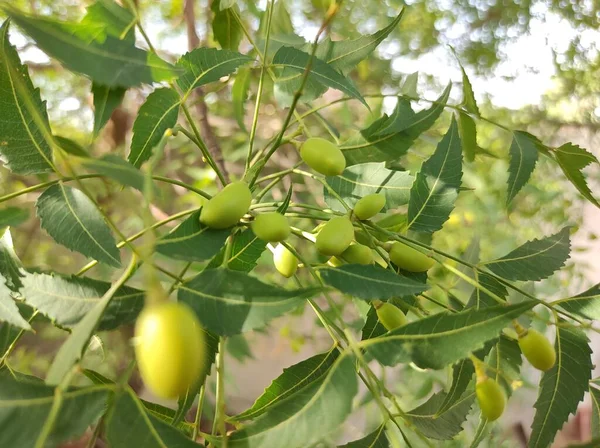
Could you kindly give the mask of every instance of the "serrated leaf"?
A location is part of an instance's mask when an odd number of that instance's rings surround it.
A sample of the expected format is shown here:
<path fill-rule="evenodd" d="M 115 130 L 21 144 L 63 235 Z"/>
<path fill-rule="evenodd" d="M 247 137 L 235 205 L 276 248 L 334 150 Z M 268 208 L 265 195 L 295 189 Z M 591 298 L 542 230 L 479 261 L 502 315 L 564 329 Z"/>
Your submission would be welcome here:
<path fill-rule="evenodd" d="M 87 151 L 82 145 L 71 139 L 61 136 L 55 135 L 54 140 L 57 146 L 59 146 L 62 150 L 68 154 L 73 155 L 77 157 L 88 158 L 91 156 Z"/>
<path fill-rule="evenodd" d="M 43 173 L 52 171 L 52 153 L 51 148 L 45 138 L 50 132 L 45 102 L 41 100 L 39 89 L 33 87 L 26 65 L 22 65 L 16 50 L 10 43 L 8 35 L 9 21 L 5 21 L 0 30 L 0 96 L 0 108 L 2 115 L 0 122 L 0 155 L 3 163 L 14 173 L 23 174 Z M 35 110 L 36 117 L 32 116 L 32 108 Z M 42 123 L 45 129 L 38 128 Z"/>
<path fill-rule="evenodd" d="M 514 389 L 513 385 L 520 380 L 520 373 L 522 362 L 521 351 L 517 341 L 502 335 L 494 345 L 487 358 L 487 365 L 492 369 L 487 375 L 492 377 L 504 387 L 507 397 L 511 396 Z"/>
<path fill-rule="evenodd" d="M 555 366 L 543 374 L 540 383 L 539 395 L 535 404 L 536 412 L 532 425 L 532 432 L 528 444 L 528 448 L 545 448 L 551 444 L 556 434 L 567 420 L 570 414 L 575 413 L 580 402 L 588 389 L 588 385 L 593 367 L 591 356 L 592 351 L 589 346 L 589 340 L 583 332 L 575 328 L 557 325 L 555 347 L 557 355 L 557 360 Z"/>
<path fill-rule="evenodd" d="M 7 13 L 18 26 L 35 41 L 38 47 L 50 56 L 58 60 L 69 70 L 86 75 L 99 84 L 114 87 L 128 87 L 173 79 L 178 72 L 174 67 L 154 54 L 135 47 L 132 42 L 120 39 L 103 31 L 105 26 L 101 26 L 102 33 L 98 33 L 98 28 L 90 28 L 89 23 L 73 23 L 56 21 L 48 18 L 28 16 L 12 8 L 6 8 Z"/>
<path fill-rule="evenodd" d="M 21 224 L 26 221 L 29 217 L 29 210 L 23 209 L 16 207 L 8 207 L 0 210 L 0 231 L 6 227 L 15 227 Z"/>
<path fill-rule="evenodd" d="M 558 305 L 566 311 L 590 320 L 600 320 L 600 283 L 599 283 L 582 293 L 570 298 L 560 300 L 553 302 L 554 305 Z"/>
<path fill-rule="evenodd" d="M 0 322 L 5 322 L 9 324 L 29 331 L 31 328 L 30 324 L 22 317 L 16 304 L 11 295 L 11 291 L 5 283 L 6 281 L 4 277 L 0 275 Z"/>
<path fill-rule="evenodd" d="M 90 158 L 83 161 L 83 165 L 92 172 L 97 173 L 112 179 L 124 186 L 129 186 L 138 190 L 143 193 L 145 188 L 146 176 L 136 167 L 120 157 L 113 154 L 108 154 L 99 159 Z M 158 193 L 158 189 L 155 188 L 155 193 Z"/>
<path fill-rule="evenodd" d="M 0 239 L 0 273 L 5 279 L 5 283 L 8 288 L 14 292 L 17 292 L 22 286 L 21 279 L 23 276 L 22 264 L 15 252 L 10 229 L 6 229 Z"/>
<path fill-rule="evenodd" d="M 120 39 L 135 42 L 135 23 L 136 19 L 130 10 L 121 6 L 113 0 L 96 0 L 93 4 L 87 7 L 86 14 L 82 20 L 82 23 L 92 27 L 96 27 L 100 26 L 104 28 L 104 32 Z"/>
<path fill-rule="evenodd" d="M 592 154 L 580 147 L 571 143 L 567 143 L 558 148 L 554 152 L 555 158 L 565 175 L 584 197 L 599 208 L 600 204 L 594 196 L 588 186 L 582 171 L 585 167 L 592 163 L 598 164 L 598 159 Z"/>
<path fill-rule="evenodd" d="M 110 288 L 110 283 L 83 277 L 72 277 L 34 273 L 26 275 L 23 279 L 23 286 L 21 293 L 26 303 L 35 308 L 61 326 L 71 328 L 81 321 L 86 314 L 91 311 L 101 298 Z M 98 325 L 98 331 L 110 331 L 120 326 L 134 322 L 144 304 L 144 291 L 129 287 L 123 286 L 115 294 L 114 298 L 107 307 Z"/>
<path fill-rule="evenodd" d="M 414 72 L 414 73 L 407 75 L 404 81 L 400 91 L 404 95 L 415 98 L 418 97 L 418 93 L 417 89 L 418 85 L 418 76 L 419 76 L 418 72 Z"/>
<path fill-rule="evenodd" d="M 507 200 L 507 204 L 510 203 L 523 186 L 526 184 L 535 168 L 538 158 L 538 146 L 542 144 L 536 137 L 526 132 L 516 130 L 513 134 L 513 139 L 509 151 L 510 156 Z"/>
<path fill-rule="evenodd" d="M 480 116 L 480 112 L 475 97 L 472 85 L 468 76 L 460 61 L 459 62 L 462 74 L 462 87 L 463 99 L 462 103 L 467 111 L 477 116 Z"/>
<path fill-rule="evenodd" d="M 299 305 L 306 299 L 318 292 L 319 288 L 288 290 L 272 285 L 263 282 L 242 272 L 219 268 L 206 270 L 179 287 L 178 300 L 186 303 L 193 308 L 203 326 L 221 336 L 226 336 L 245 332 L 262 326 L 273 318 L 293 309 Z"/>
<path fill-rule="evenodd" d="M 408 324 L 389 333 L 384 337 L 362 341 L 358 344 L 365 348 L 368 355 L 375 358 L 384 365 L 390 366 L 402 363 L 413 362 L 423 368 L 441 369 L 447 365 L 465 358 L 474 351 L 484 346 L 485 342 L 497 337 L 501 330 L 514 319 L 533 307 L 536 302 L 525 302 L 518 304 L 492 307 L 481 310 L 468 310 L 452 314 L 440 313 Z"/>
<path fill-rule="evenodd" d="M 365 340 L 378 337 L 384 334 L 388 331 L 379 321 L 375 308 L 371 306 L 367 314 L 367 318 L 362 330 L 361 340 Z"/>
<path fill-rule="evenodd" d="M 501 258 L 484 264 L 487 268 L 495 274 L 508 280 L 535 281 L 547 278 L 564 265 L 570 254 L 570 240 L 569 227 L 565 227 L 558 233 L 540 240 L 535 239 L 524 244 Z"/>
<path fill-rule="evenodd" d="M 204 261 L 209 259 L 219 252 L 224 245 L 227 238 L 231 232 L 230 229 L 220 230 L 211 229 L 200 223 L 199 219 L 200 211 L 196 211 L 191 215 L 169 234 L 159 239 L 156 244 L 156 251 L 161 254 L 171 258 L 187 261 Z"/>
<path fill-rule="evenodd" d="M 428 438 L 436 440 L 450 440 L 463 430 L 462 426 L 466 419 L 472 405 L 475 399 L 475 394 L 472 390 L 466 392 L 457 402 L 443 412 L 438 412 L 440 405 L 446 400 L 446 393 L 442 392 L 438 392 L 431 397 L 422 405 L 412 410 L 407 412 L 407 416 L 419 431 Z"/>
<path fill-rule="evenodd" d="M 353 207 L 360 198 L 372 193 L 380 193 L 386 197 L 386 206 L 384 210 L 397 208 L 408 203 L 410 188 L 414 179 L 408 172 L 390 171 L 382 163 L 368 163 L 349 167 L 340 176 L 327 176 L 327 183 L 344 201 L 348 206 Z M 328 189 L 324 187 L 324 195 L 326 203 L 334 210 L 342 212 L 346 211 L 345 207 L 330 193 Z"/>
<path fill-rule="evenodd" d="M 475 371 L 473 363 L 470 359 L 463 359 L 453 366 L 453 380 L 449 391 L 445 396 L 436 412 L 436 416 L 443 414 L 459 402 L 466 391 L 473 378 Z"/>
<path fill-rule="evenodd" d="M 109 120 L 113 112 L 121 103 L 126 92 L 126 88 L 114 87 L 112 88 L 108 86 L 99 84 L 94 82 L 91 89 L 93 95 L 94 115 L 94 120 L 93 135 L 97 136 Z"/>
<path fill-rule="evenodd" d="M 316 355 L 292 366 L 284 369 L 282 374 L 277 378 L 266 388 L 264 392 L 255 402 L 252 407 L 234 417 L 235 421 L 251 420 L 267 412 L 274 406 L 301 390 L 321 381 L 328 373 L 339 355 L 337 347 L 335 347 L 328 352 Z"/>
<path fill-rule="evenodd" d="M 488 437 L 490 427 L 488 424 L 488 420 L 482 417 L 481 417 L 477 428 L 472 440 L 471 444 L 469 448 L 478 448 L 482 441 Z"/>
<path fill-rule="evenodd" d="M 390 446 L 389 441 L 385 432 L 385 424 L 383 424 L 374 431 L 363 438 L 348 443 L 344 445 L 338 446 L 338 448 L 389 448 Z"/>
<path fill-rule="evenodd" d="M 458 116 L 458 121 L 461 140 L 463 147 L 463 152 L 467 161 L 473 162 L 478 149 L 477 140 L 477 131 L 475 121 L 467 114 L 459 111 Z"/>
<path fill-rule="evenodd" d="M 201 447 L 167 423 L 147 412 L 142 404 L 128 387 L 124 392 L 118 395 L 106 422 L 106 438 L 111 448 L 131 448 L 132 444 L 149 448 L 163 448 L 167 447 L 190 448 L 196 448 Z"/>
<path fill-rule="evenodd" d="M 279 90 L 289 95 L 294 95 L 300 86 L 303 75 L 308 64 L 311 59 L 310 55 L 293 47 L 283 46 L 274 54 L 272 64 L 278 68 L 276 82 Z M 359 100 L 363 104 L 368 107 L 367 103 L 352 82 L 347 78 L 321 59 L 316 57 L 312 58 L 311 71 L 305 86 L 305 92 L 323 91 L 323 88 L 333 88 Z M 306 96 L 305 100 L 314 99 Z"/>
<path fill-rule="evenodd" d="M 177 82 L 186 97 L 194 88 L 219 80 L 221 77 L 229 75 L 235 72 L 237 68 L 253 60 L 248 56 L 229 50 L 221 50 L 210 48 L 198 48 L 185 54 L 178 62 L 178 66 L 184 69 L 185 73 L 179 77 Z"/>
<path fill-rule="evenodd" d="M 0 440 L 0 446 L 7 447 L 34 447 L 49 416 L 55 399 L 55 391 L 53 387 L 32 381 L 16 381 L 8 372 L 1 372 L 0 377 Z M 89 388 L 77 389 L 70 389 L 62 393 L 62 401 L 54 422 L 52 430 L 44 446 L 55 446 L 63 442 L 72 440 L 80 436 L 89 426 L 99 419 L 105 410 L 106 403 L 112 392 L 112 388 L 105 386 L 94 386 Z"/>
<path fill-rule="evenodd" d="M 236 50 L 238 48 L 243 36 L 243 32 L 239 24 L 235 18 L 234 14 L 240 14 L 239 9 L 236 5 L 231 5 L 224 7 L 222 6 L 223 0 L 214 0 L 211 7 L 213 12 L 212 29 L 215 40 L 218 42 L 223 49 Z M 229 8 L 236 8 L 236 12 L 234 12 Z"/>
<path fill-rule="evenodd" d="M 244 122 L 245 112 L 245 103 L 248 98 L 248 93 L 250 85 L 252 72 L 247 68 L 243 68 L 238 71 L 232 87 L 232 101 L 234 109 L 234 115 L 239 126 L 243 131 L 247 132 L 246 126 Z"/>
<path fill-rule="evenodd" d="M 462 149 L 456 121 L 453 116 L 450 128 L 438 145 L 434 153 L 422 166 L 411 189 L 408 210 L 408 228 L 412 230 L 432 233 L 442 228 L 443 224 L 447 221 L 454 207 L 454 203 L 457 198 L 462 176 Z"/>
<path fill-rule="evenodd" d="M 236 234 L 233 239 L 231 256 L 228 262 L 228 268 L 235 271 L 248 272 L 252 271 L 256 266 L 258 260 L 266 248 L 266 243 L 255 236 L 251 230 L 247 229 Z"/>
<path fill-rule="evenodd" d="M 592 409 L 592 437 L 596 438 L 600 437 L 600 390 L 597 388 L 590 385 L 589 390 L 590 395 L 591 399 Z"/>
<path fill-rule="evenodd" d="M 465 309 L 473 307 L 477 309 L 498 305 L 499 303 L 496 299 L 481 288 L 481 287 L 493 293 L 504 300 L 508 296 L 508 292 L 505 286 L 494 277 L 488 274 L 475 271 L 474 279 L 480 287 L 476 287 L 472 293 L 468 302 L 465 306 Z"/>
<path fill-rule="evenodd" d="M 86 256 L 115 267 L 120 267 L 120 254 L 110 230 L 92 201 L 82 192 L 74 188 L 59 183 L 48 188 L 38 199 L 36 203 L 37 213 L 41 221 L 41 225 L 55 241 L 71 250 L 79 252 Z"/>
<path fill-rule="evenodd" d="M 352 401 L 358 391 L 358 387 L 355 369 L 355 360 L 349 356 L 340 356 L 319 381 L 315 381 L 274 406 L 268 411 L 243 428 L 231 434 L 227 447 L 232 448 L 278 448 L 284 446 L 290 448 L 303 448 L 311 446 L 339 427 L 352 411 Z"/>
<path fill-rule="evenodd" d="M 180 103 L 181 100 L 178 93 L 170 88 L 160 88 L 155 90 L 149 95 L 139 111 L 133 126 L 133 136 L 128 160 L 136 167 L 138 167 L 152 156 L 152 151 L 158 144 L 164 136 L 166 130 L 174 127 L 177 121 Z"/>
<path fill-rule="evenodd" d="M 395 273 L 394 272 L 375 265 L 369 265 L 347 264 L 337 268 L 329 267 L 324 267 L 318 271 L 324 283 L 335 288 L 344 293 L 365 300 L 386 299 L 420 293 L 428 289 L 427 285 Z"/>

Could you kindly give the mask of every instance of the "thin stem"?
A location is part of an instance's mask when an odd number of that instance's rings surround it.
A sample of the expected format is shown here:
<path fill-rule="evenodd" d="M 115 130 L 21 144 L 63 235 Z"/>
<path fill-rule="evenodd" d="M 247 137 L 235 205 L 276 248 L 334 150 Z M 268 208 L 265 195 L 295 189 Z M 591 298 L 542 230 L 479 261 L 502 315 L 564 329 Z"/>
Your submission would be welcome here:
<path fill-rule="evenodd" d="M 0 360 L 0 367 L 2 367 L 16 346 L 17 343 L 20 339 L 25 333 L 26 330 L 22 329 L 21 329 L 5 352 Z M 28 319 L 28 323 L 30 323 L 34 320 L 37 315 L 39 311 L 35 310 L 32 314 L 32 316 Z"/>
<path fill-rule="evenodd" d="M 132 0 L 125 0 L 130 8 L 133 12 L 135 16 L 136 22 L 137 27 L 149 48 L 151 52 L 155 54 L 157 53 L 148 36 L 141 22 L 141 18 L 137 4 Z"/>
<path fill-rule="evenodd" d="M 193 441 L 196 441 L 200 430 L 202 413 L 203 413 L 204 402 L 205 396 L 206 386 L 207 385 L 203 384 L 200 389 L 199 394 L 199 400 L 197 408 L 194 422 L 194 426 L 192 438 Z"/>
<path fill-rule="evenodd" d="M 225 342 L 225 338 L 221 336 L 219 344 L 219 349 L 216 360 L 216 378 L 217 382 L 215 415 L 211 434 L 216 435 L 218 429 L 222 436 L 221 443 L 221 447 L 227 448 L 227 438 L 225 418 L 225 407 L 224 384 L 225 367 L 224 362 Z"/>

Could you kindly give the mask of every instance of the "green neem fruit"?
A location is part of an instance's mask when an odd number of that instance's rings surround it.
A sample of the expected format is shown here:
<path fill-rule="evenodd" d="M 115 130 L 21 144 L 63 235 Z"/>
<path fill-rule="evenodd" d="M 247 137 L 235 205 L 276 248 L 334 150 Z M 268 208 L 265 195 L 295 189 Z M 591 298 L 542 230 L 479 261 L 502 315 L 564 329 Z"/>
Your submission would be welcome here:
<path fill-rule="evenodd" d="M 435 264 L 434 260 L 418 250 L 400 242 L 394 242 L 390 251 L 389 252 L 391 261 L 400 268 L 412 272 L 424 272 L 430 269 Z"/>
<path fill-rule="evenodd" d="M 280 274 L 287 278 L 292 277 L 296 273 L 298 266 L 298 260 L 294 254 L 290 251 L 283 245 L 279 244 L 275 249 L 273 254 L 273 258 L 275 267 Z"/>
<path fill-rule="evenodd" d="M 255 235 L 262 240 L 270 242 L 279 242 L 285 240 L 290 235 L 291 231 L 287 218 L 283 215 L 276 212 L 266 213 L 258 215 L 252 223 L 251 228 Z"/>
<path fill-rule="evenodd" d="M 348 247 L 354 238 L 354 229 L 350 220 L 346 217 L 333 217 L 323 227 L 318 234 L 316 238 L 316 247 L 318 251 L 324 255 L 333 256 L 341 255 Z"/>
<path fill-rule="evenodd" d="M 302 144 L 300 151 L 301 159 L 314 170 L 327 176 L 336 176 L 341 174 L 344 170 L 346 166 L 346 160 L 341 150 L 336 145 L 329 141 L 322 138 L 310 138 Z"/>
<path fill-rule="evenodd" d="M 404 313 L 400 309 L 393 305 L 384 301 L 383 303 L 378 306 L 376 304 L 376 312 L 379 320 L 384 327 L 389 331 L 391 331 L 404 325 L 407 323 L 407 319 Z"/>
<path fill-rule="evenodd" d="M 483 415 L 488 421 L 493 421 L 499 418 L 504 411 L 506 403 L 506 397 L 503 389 L 497 382 L 490 378 L 486 378 L 476 384 L 476 394 L 479 405 Z"/>
<path fill-rule="evenodd" d="M 357 264 L 368 265 L 373 263 L 374 259 L 372 251 L 370 248 L 361 244 L 354 243 L 349 246 L 340 256 L 347 262 L 353 264 Z"/>
<path fill-rule="evenodd" d="M 555 349 L 548 339 L 541 333 L 534 329 L 529 329 L 524 335 L 519 337 L 518 343 L 521 350 L 526 359 L 537 369 L 544 371 L 551 369 L 555 365 L 556 359 L 556 354 Z"/>
<path fill-rule="evenodd" d="M 164 302 L 148 306 L 140 313 L 135 326 L 135 353 L 141 376 L 145 384 L 153 393 L 162 398 L 170 399 L 175 398 L 183 394 L 198 381 L 205 367 L 205 349 L 204 332 L 194 312 L 186 304 L 174 302 Z"/>
<path fill-rule="evenodd" d="M 371 218 L 381 212 L 384 207 L 386 203 L 386 199 L 383 195 L 375 193 L 376 194 L 370 194 L 365 196 L 358 201 L 354 207 L 354 214 L 358 219 L 362 220 L 366 220 Z"/>
<path fill-rule="evenodd" d="M 205 204 L 201 211 L 200 218 L 201 223 L 211 228 L 218 229 L 223 229 L 231 227 L 237 224 L 242 217 L 246 214 L 250 206 L 252 198 L 250 190 L 247 184 L 241 180 L 228 185 Z"/>

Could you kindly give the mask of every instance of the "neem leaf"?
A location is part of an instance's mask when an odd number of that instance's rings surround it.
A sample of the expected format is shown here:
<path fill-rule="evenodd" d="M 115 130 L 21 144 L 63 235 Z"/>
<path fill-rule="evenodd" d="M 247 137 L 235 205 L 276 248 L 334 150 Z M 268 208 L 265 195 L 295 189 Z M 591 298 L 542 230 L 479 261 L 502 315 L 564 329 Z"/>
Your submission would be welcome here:
<path fill-rule="evenodd" d="M 516 130 L 513 134 L 513 139 L 509 150 L 510 154 L 509 175 L 508 183 L 507 204 L 511 202 L 512 200 L 529 179 L 535 167 L 538 157 L 538 146 L 542 144 L 536 137 L 526 132 Z"/>
<path fill-rule="evenodd" d="M 598 207 L 600 207 L 600 203 L 593 195 L 587 184 L 582 172 L 583 168 L 592 163 L 598 163 L 598 159 L 592 154 L 580 147 L 571 143 L 567 143 L 558 148 L 554 152 L 555 158 L 565 175 L 586 199 Z"/>
<path fill-rule="evenodd" d="M 564 310 L 590 320 L 600 320 L 600 283 L 593 286 L 587 290 L 571 298 L 563 299 L 553 302 L 554 305 L 557 305 L 564 309 Z"/>

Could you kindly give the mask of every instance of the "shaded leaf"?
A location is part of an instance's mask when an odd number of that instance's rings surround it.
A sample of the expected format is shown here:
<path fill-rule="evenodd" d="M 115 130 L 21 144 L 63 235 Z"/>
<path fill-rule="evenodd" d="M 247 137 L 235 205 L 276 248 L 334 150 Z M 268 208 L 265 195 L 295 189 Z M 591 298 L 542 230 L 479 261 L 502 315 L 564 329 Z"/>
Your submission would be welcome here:
<path fill-rule="evenodd" d="M 580 147 L 571 143 L 567 143 L 558 148 L 554 152 L 555 158 L 565 175 L 584 197 L 599 208 L 600 204 L 594 196 L 588 186 L 582 171 L 588 165 L 594 163 L 598 164 L 598 159 L 592 154 Z"/>
<path fill-rule="evenodd" d="M 22 317 L 16 304 L 11 295 L 11 291 L 5 283 L 5 279 L 0 274 L 0 322 L 5 322 L 16 327 L 28 330 L 31 329 L 30 324 Z"/>
<path fill-rule="evenodd" d="M 590 395 L 591 399 L 592 409 L 592 437 L 596 438 L 600 437 L 600 390 L 597 388 L 590 385 L 589 390 Z"/>
<path fill-rule="evenodd" d="M 496 381 L 504 387 L 507 397 L 511 396 L 514 389 L 513 385 L 520 381 L 520 373 L 522 362 L 521 350 L 516 340 L 510 339 L 502 334 L 491 350 L 487 359 L 487 364 L 491 369 L 487 376 L 494 377 Z"/>
<path fill-rule="evenodd" d="M 361 340 L 365 340 L 378 337 L 384 334 L 388 331 L 379 321 L 375 308 L 371 306 L 367 314 L 367 318 L 362 330 Z"/>
<path fill-rule="evenodd" d="M 88 158 L 91 156 L 84 147 L 75 141 L 65 137 L 55 135 L 54 138 L 55 142 L 62 150 L 68 154 L 73 155 L 77 157 Z"/>
<path fill-rule="evenodd" d="M 87 7 L 86 14 L 81 22 L 92 27 L 103 26 L 104 32 L 120 39 L 135 43 L 135 17 L 130 10 L 121 6 L 113 0 L 96 0 L 93 4 Z"/>
<path fill-rule="evenodd" d="M 381 424 L 375 431 L 360 439 L 338 447 L 339 448 L 389 448 L 390 444 L 385 431 L 385 424 Z"/>
<path fill-rule="evenodd" d="M 244 122 L 245 112 L 245 105 L 248 95 L 251 79 L 251 70 L 247 68 L 243 68 L 238 71 L 232 87 L 232 99 L 234 110 L 234 115 L 239 126 L 243 131 L 247 132 L 246 126 Z"/>
<path fill-rule="evenodd" d="M 97 136 L 109 120 L 113 112 L 121 103 L 126 92 L 126 88 L 114 87 L 112 88 L 108 86 L 99 84 L 94 82 L 91 89 L 93 95 L 94 115 L 94 120 L 93 135 Z"/>
<path fill-rule="evenodd" d="M 461 401 L 463 396 L 472 380 L 475 370 L 471 359 L 463 359 L 453 366 L 453 379 L 452 384 L 448 393 L 444 395 L 444 398 L 436 412 L 437 416 L 443 414 L 460 401 Z"/>
<path fill-rule="evenodd" d="M 475 280 L 481 288 L 475 288 L 475 289 L 472 293 L 468 302 L 465 306 L 465 309 L 473 307 L 477 309 L 498 305 L 500 303 L 495 298 L 482 289 L 483 288 L 493 293 L 504 300 L 508 296 L 508 292 L 505 286 L 494 277 L 488 274 L 475 271 Z"/>
<path fill-rule="evenodd" d="M 594 320 L 600 320 L 600 282 L 584 292 L 573 297 L 553 302 L 553 304 L 558 305 L 566 311 L 587 319 Z"/>
<path fill-rule="evenodd" d="M 475 121 L 468 115 L 462 112 L 457 114 L 461 140 L 463 148 L 463 152 L 466 160 L 470 162 L 474 161 L 476 153 L 478 152 L 477 137 L 477 133 Z"/>
<path fill-rule="evenodd" d="M 129 186 L 138 190 L 143 193 L 145 188 L 146 176 L 137 168 L 117 155 L 112 154 L 108 154 L 99 159 L 91 158 L 83 161 L 83 165 L 91 171 L 102 175 L 112 179 L 125 186 Z M 158 193 L 158 189 L 155 187 L 155 193 Z"/>
<path fill-rule="evenodd" d="M 256 267 L 258 260 L 266 248 L 266 243 L 254 235 L 252 231 L 247 229 L 236 234 L 233 239 L 231 257 L 228 262 L 228 268 L 235 271 L 250 272 Z"/>
<path fill-rule="evenodd" d="M 236 5 L 225 6 L 222 4 L 227 3 L 222 0 L 214 0 L 211 7 L 213 13 L 212 28 L 213 34 L 215 39 L 223 49 L 236 50 L 238 48 L 243 36 L 243 32 L 239 24 L 235 18 L 234 13 L 230 8 L 235 8 L 237 14 L 240 14 L 239 9 Z"/>
<path fill-rule="evenodd" d="M 0 210 L 0 231 L 6 227 L 15 227 L 21 224 L 26 221 L 29 217 L 29 210 L 23 209 L 16 207 L 8 207 Z"/>
<path fill-rule="evenodd" d="M 527 183 L 535 167 L 538 157 L 538 146 L 542 144 L 536 137 L 528 133 L 521 131 L 514 131 L 513 138 L 509 151 L 510 155 L 508 187 L 507 200 L 507 204 L 510 203 L 523 186 Z"/>
<path fill-rule="evenodd" d="M 6 229 L 0 239 L 0 273 L 5 279 L 5 283 L 8 288 L 14 292 L 18 292 L 22 285 L 21 279 L 24 274 L 22 268 L 22 263 L 15 253 L 10 229 Z"/>

